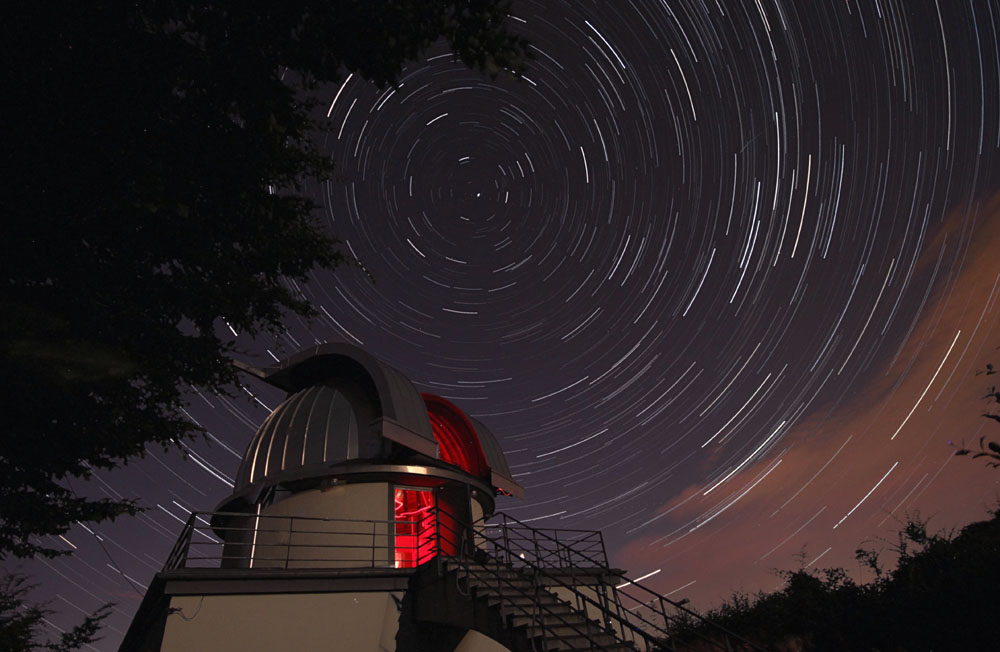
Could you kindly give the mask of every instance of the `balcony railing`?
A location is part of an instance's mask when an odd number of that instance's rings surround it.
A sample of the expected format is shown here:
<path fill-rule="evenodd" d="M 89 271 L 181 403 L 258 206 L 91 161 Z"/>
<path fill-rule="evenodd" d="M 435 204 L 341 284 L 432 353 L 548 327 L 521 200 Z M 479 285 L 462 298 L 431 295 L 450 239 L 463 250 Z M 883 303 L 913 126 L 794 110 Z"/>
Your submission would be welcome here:
<path fill-rule="evenodd" d="M 501 513 L 496 523 L 466 523 L 438 508 L 413 521 L 393 520 L 337 519 L 232 513 L 192 513 L 166 562 L 164 570 L 196 568 L 253 569 L 413 568 L 441 555 L 473 577 L 487 575 L 486 581 L 496 585 L 497 591 L 521 591 L 506 574 L 514 570 L 522 577 L 531 579 L 533 595 L 544 588 L 559 592 L 613 635 L 638 650 L 761 650 L 757 646 L 710 622 L 689 609 L 610 570 L 601 532 L 534 528 Z M 686 629 L 695 640 L 679 640 L 678 632 Z M 701 624 L 708 634 L 689 626 Z M 597 580 L 592 571 L 604 571 Z"/>
<path fill-rule="evenodd" d="M 497 513 L 495 523 L 477 524 L 476 531 L 481 537 L 489 541 L 499 541 L 503 546 L 495 547 L 497 556 L 509 565 L 517 565 L 529 560 L 547 568 L 605 568 L 609 566 L 602 533 L 598 531 L 567 529 L 533 528 L 503 513 Z"/>
<path fill-rule="evenodd" d="M 500 513 L 496 523 L 457 527 L 461 523 L 450 515 L 440 518 L 437 509 L 416 520 L 339 519 L 223 512 L 195 512 L 191 514 L 165 565 L 164 570 L 183 568 L 248 568 L 267 569 L 286 568 L 413 567 L 429 561 L 441 551 L 447 556 L 470 553 L 473 547 L 477 547 L 514 566 L 531 562 L 545 568 L 605 568 L 609 565 L 601 532 L 569 529 L 534 529 Z"/>
<path fill-rule="evenodd" d="M 191 514 L 165 565 L 164 570 L 184 568 L 232 568 L 255 569 L 414 567 L 433 558 L 441 548 L 441 538 L 433 523 L 424 518 L 418 521 L 358 519 L 341 519 L 250 514 L 229 512 L 196 512 Z"/>

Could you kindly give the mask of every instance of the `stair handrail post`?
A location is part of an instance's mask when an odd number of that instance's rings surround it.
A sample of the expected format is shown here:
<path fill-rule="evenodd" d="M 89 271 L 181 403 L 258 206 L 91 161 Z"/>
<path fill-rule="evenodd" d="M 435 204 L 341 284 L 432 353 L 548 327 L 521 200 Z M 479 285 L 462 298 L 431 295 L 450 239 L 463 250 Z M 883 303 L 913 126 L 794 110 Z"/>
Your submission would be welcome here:
<path fill-rule="evenodd" d="M 286 571 L 289 567 L 290 561 L 290 552 L 292 543 L 292 538 L 294 519 L 296 517 L 289 517 L 288 522 L 288 539 L 286 543 L 286 556 L 284 569 L 285 567 Z"/>
<path fill-rule="evenodd" d="M 663 626 L 664 631 L 668 634 L 671 649 L 676 652 L 677 648 L 677 644 L 676 640 L 673 636 L 672 632 L 670 632 L 670 621 L 667 616 L 666 607 L 663 598 L 659 596 L 658 600 L 660 615 L 663 620 L 664 625 Z"/>
<path fill-rule="evenodd" d="M 610 568 L 610 566 L 608 558 L 604 539 L 602 531 L 598 530 L 597 533 L 599 538 L 601 549 L 601 553 L 604 563 L 604 568 Z"/>
<path fill-rule="evenodd" d="M 195 516 L 193 513 L 185 526 L 184 543 L 180 553 L 180 557 L 179 561 L 183 566 L 187 566 L 187 561 L 190 554 L 190 549 L 195 526 Z"/>
<path fill-rule="evenodd" d="M 532 606 L 532 619 L 533 623 L 541 623 L 543 631 L 547 638 L 549 626 L 546 618 L 542 617 L 540 599 L 540 576 L 536 571 L 532 576 L 533 603 Z"/>
<path fill-rule="evenodd" d="M 496 579 L 497 585 L 497 592 L 500 597 L 501 601 L 503 600 L 504 592 L 503 594 L 501 571 L 499 567 L 498 567 L 494 575 Z"/>
<path fill-rule="evenodd" d="M 612 584 L 613 579 L 608 569 L 604 569 L 599 584 L 600 590 L 598 594 L 602 616 L 602 626 L 610 625 L 611 621 L 606 617 L 612 613 L 611 602 L 608 595 L 607 586 Z"/>
<path fill-rule="evenodd" d="M 613 600 L 615 605 L 615 615 L 620 625 L 623 629 L 623 635 L 624 637 L 625 625 L 628 625 L 629 636 L 633 642 L 635 639 L 635 634 L 628 619 L 623 613 L 624 606 L 623 606 L 620 594 L 616 588 L 614 588 L 614 582 L 609 582 L 612 588 L 611 591 L 611 598 L 608 600 Z"/>
<path fill-rule="evenodd" d="M 508 519 L 506 514 L 503 514 L 503 521 L 502 525 L 503 531 L 503 542 L 507 565 L 512 566 L 513 562 L 511 558 L 511 553 L 508 529 Z"/>
<path fill-rule="evenodd" d="M 376 564 L 376 522 L 373 520 L 371 523 L 371 563 L 373 569 Z M 387 538 L 387 553 L 388 551 L 388 536 Z"/>
<path fill-rule="evenodd" d="M 469 545 L 469 540 L 475 526 L 474 524 L 470 524 L 468 527 L 456 526 L 459 530 L 458 540 L 456 544 L 456 556 L 462 558 L 470 557 L 472 553 L 470 552 Z"/>
<path fill-rule="evenodd" d="M 163 570 L 185 567 L 189 553 L 190 544 L 192 537 L 194 525 L 197 513 L 192 512 L 184 526 L 182 532 L 170 554 L 168 556 Z"/>
<path fill-rule="evenodd" d="M 190 554 L 190 550 L 193 537 L 194 528 L 196 527 L 194 518 L 194 514 L 191 515 L 185 528 L 184 543 L 180 553 L 179 563 L 186 567 L 188 558 Z"/>

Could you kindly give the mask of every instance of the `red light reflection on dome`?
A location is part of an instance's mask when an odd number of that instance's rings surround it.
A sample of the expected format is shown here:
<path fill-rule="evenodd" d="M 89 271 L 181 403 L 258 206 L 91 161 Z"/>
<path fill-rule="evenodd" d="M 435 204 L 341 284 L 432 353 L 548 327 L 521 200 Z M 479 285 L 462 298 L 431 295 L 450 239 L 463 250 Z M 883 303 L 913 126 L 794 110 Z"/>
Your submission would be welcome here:
<path fill-rule="evenodd" d="M 489 476 L 489 469 L 476 431 L 466 415 L 456 406 L 442 397 L 424 393 L 422 395 L 435 438 L 439 445 L 439 459 L 456 466 L 472 475 L 485 478 Z"/>

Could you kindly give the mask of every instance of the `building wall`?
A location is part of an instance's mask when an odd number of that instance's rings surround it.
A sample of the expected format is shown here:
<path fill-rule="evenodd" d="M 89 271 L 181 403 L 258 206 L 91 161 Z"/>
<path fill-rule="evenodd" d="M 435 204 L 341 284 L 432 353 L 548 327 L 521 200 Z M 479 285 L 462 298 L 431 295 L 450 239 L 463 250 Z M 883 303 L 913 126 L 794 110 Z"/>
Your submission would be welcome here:
<path fill-rule="evenodd" d="M 508 648 L 502 645 L 498 642 L 474 630 L 469 630 L 455 648 L 453 652 L 511 652 Z"/>
<path fill-rule="evenodd" d="M 470 508 L 472 523 L 476 523 L 482 518 L 484 514 L 483 507 L 477 499 L 473 498 L 470 501 Z"/>
<path fill-rule="evenodd" d="M 402 594 L 384 592 L 176 596 L 170 600 L 171 610 L 179 609 L 168 616 L 161 651 L 166 652 L 189 652 L 193 650 L 211 650 L 219 652 L 242 652 L 290 650 L 342 650 L 354 652 L 395 652 L 399 617 L 398 605 Z M 489 648 L 469 648 L 469 652 L 494 652 Z"/>
<path fill-rule="evenodd" d="M 392 551 L 394 529 L 390 523 L 392 516 L 389 485 L 383 481 L 340 485 L 324 490 L 317 489 L 300 492 L 263 509 L 257 527 L 257 533 L 253 548 L 253 568 L 284 568 L 390 566 L 394 563 Z"/>

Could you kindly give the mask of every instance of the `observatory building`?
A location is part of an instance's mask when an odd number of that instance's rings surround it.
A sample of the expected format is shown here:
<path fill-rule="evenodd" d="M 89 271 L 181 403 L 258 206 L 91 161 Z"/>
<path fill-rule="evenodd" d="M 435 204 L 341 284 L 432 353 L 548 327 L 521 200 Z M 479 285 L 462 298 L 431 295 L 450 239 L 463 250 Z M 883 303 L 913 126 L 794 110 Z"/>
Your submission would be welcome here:
<path fill-rule="evenodd" d="M 344 344 L 325 344 L 308 349 L 266 370 L 242 369 L 288 394 L 252 437 L 237 473 L 233 493 L 210 512 L 192 514 L 162 569 L 155 575 L 119 650 L 125 652 L 212 650 L 228 651 L 341 650 L 352 652 L 520 652 L 551 650 L 649 650 L 671 637 L 668 626 L 678 605 L 627 580 L 620 571 L 609 568 L 601 532 L 533 528 L 495 511 L 497 496 L 524 498 L 524 490 L 513 478 L 500 446 L 487 427 L 441 396 L 419 393 L 403 374 L 359 348 Z"/>

